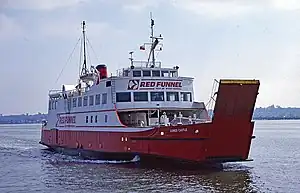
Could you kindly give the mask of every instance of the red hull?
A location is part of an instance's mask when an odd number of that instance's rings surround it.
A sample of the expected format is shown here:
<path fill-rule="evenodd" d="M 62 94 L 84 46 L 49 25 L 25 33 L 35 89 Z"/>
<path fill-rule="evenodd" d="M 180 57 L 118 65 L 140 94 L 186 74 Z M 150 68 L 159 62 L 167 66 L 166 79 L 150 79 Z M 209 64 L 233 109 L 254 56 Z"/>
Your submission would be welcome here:
<path fill-rule="evenodd" d="M 214 112 L 213 122 L 207 123 L 179 126 L 164 126 L 141 132 L 117 132 L 83 131 L 49 130 L 42 130 L 41 144 L 55 149 L 58 147 L 81 151 L 107 153 L 118 155 L 132 155 L 155 156 L 168 158 L 176 160 L 182 160 L 201 163 L 210 162 L 246 161 L 248 158 L 253 132 L 254 124 L 251 120 L 259 88 L 259 81 L 251 81 L 240 83 L 223 80 L 220 82 Z"/>

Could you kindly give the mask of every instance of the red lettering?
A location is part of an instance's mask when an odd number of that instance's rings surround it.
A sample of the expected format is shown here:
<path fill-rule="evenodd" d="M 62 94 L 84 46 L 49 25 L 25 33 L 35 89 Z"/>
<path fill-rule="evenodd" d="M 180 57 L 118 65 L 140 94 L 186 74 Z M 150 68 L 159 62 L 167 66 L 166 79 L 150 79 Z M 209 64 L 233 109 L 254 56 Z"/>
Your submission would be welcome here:
<path fill-rule="evenodd" d="M 145 82 L 141 82 L 140 87 L 145 87 Z"/>
<path fill-rule="evenodd" d="M 155 82 L 151 82 L 151 85 L 149 86 L 154 87 L 155 86 Z"/>

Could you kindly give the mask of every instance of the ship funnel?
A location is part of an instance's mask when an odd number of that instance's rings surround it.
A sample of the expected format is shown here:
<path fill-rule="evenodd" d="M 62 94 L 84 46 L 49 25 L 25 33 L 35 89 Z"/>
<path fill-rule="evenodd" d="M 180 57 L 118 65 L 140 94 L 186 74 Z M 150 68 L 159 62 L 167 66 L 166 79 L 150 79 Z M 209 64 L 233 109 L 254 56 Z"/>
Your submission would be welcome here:
<path fill-rule="evenodd" d="M 101 65 L 97 65 L 96 68 L 98 72 L 99 78 L 99 80 L 107 78 L 107 68 L 105 64 L 99 64 Z"/>

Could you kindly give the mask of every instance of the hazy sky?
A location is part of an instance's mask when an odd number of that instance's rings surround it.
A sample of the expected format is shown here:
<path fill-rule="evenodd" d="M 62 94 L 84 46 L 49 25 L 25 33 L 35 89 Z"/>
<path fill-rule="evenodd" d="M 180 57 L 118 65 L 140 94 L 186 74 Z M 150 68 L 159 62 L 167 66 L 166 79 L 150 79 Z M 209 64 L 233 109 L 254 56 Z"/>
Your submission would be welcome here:
<path fill-rule="evenodd" d="M 81 34 L 81 20 L 87 20 L 87 35 L 97 55 L 90 49 L 89 53 L 93 63 L 107 63 L 109 72 L 115 73 L 117 69 L 129 66 L 128 51 L 135 50 L 135 59 L 147 59 L 145 53 L 139 51 L 139 46 L 149 38 L 149 12 L 152 11 L 155 21 L 155 34 L 161 33 L 164 38 L 164 51 L 157 56 L 166 66 L 180 65 L 180 75 L 195 77 L 195 89 L 196 99 L 202 101 L 208 101 L 214 78 L 255 78 L 261 80 L 261 87 L 257 102 L 257 107 L 275 104 L 283 106 L 300 106 L 300 0 L 142 0 L 0 0 L 0 56 L 1 60 L 0 81 L 0 113 L 6 114 L 27 112 L 31 113 L 47 111 L 48 99 L 48 90 L 54 88 L 61 88 L 61 84 L 74 84 L 77 80 L 79 65 L 79 45 L 72 59 L 67 65 L 56 84 L 56 80 L 65 64 Z"/>

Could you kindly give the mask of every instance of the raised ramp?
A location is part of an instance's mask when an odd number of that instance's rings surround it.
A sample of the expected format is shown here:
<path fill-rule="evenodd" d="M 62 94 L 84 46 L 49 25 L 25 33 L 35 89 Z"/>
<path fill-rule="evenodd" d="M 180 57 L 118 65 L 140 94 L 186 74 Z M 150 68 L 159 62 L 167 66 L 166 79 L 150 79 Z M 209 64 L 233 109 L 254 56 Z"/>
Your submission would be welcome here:
<path fill-rule="evenodd" d="M 207 143 L 207 160 L 218 160 L 222 162 L 227 161 L 244 161 L 248 158 L 253 132 L 254 122 L 251 122 L 260 83 L 258 80 L 220 80 L 217 95 L 212 122 L 212 127 L 210 130 L 210 139 Z"/>
<path fill-rule="evenodd" d="M 219 87 L 217 93 L 217 97 L 215 105 L 214 112 L 213 121 L 227 121 L 231 120 L 246 121 L 251 121 L 256 101 L 260 84 L 259 80 L 232 80 L 224 79 L 220 80 Z"/>

